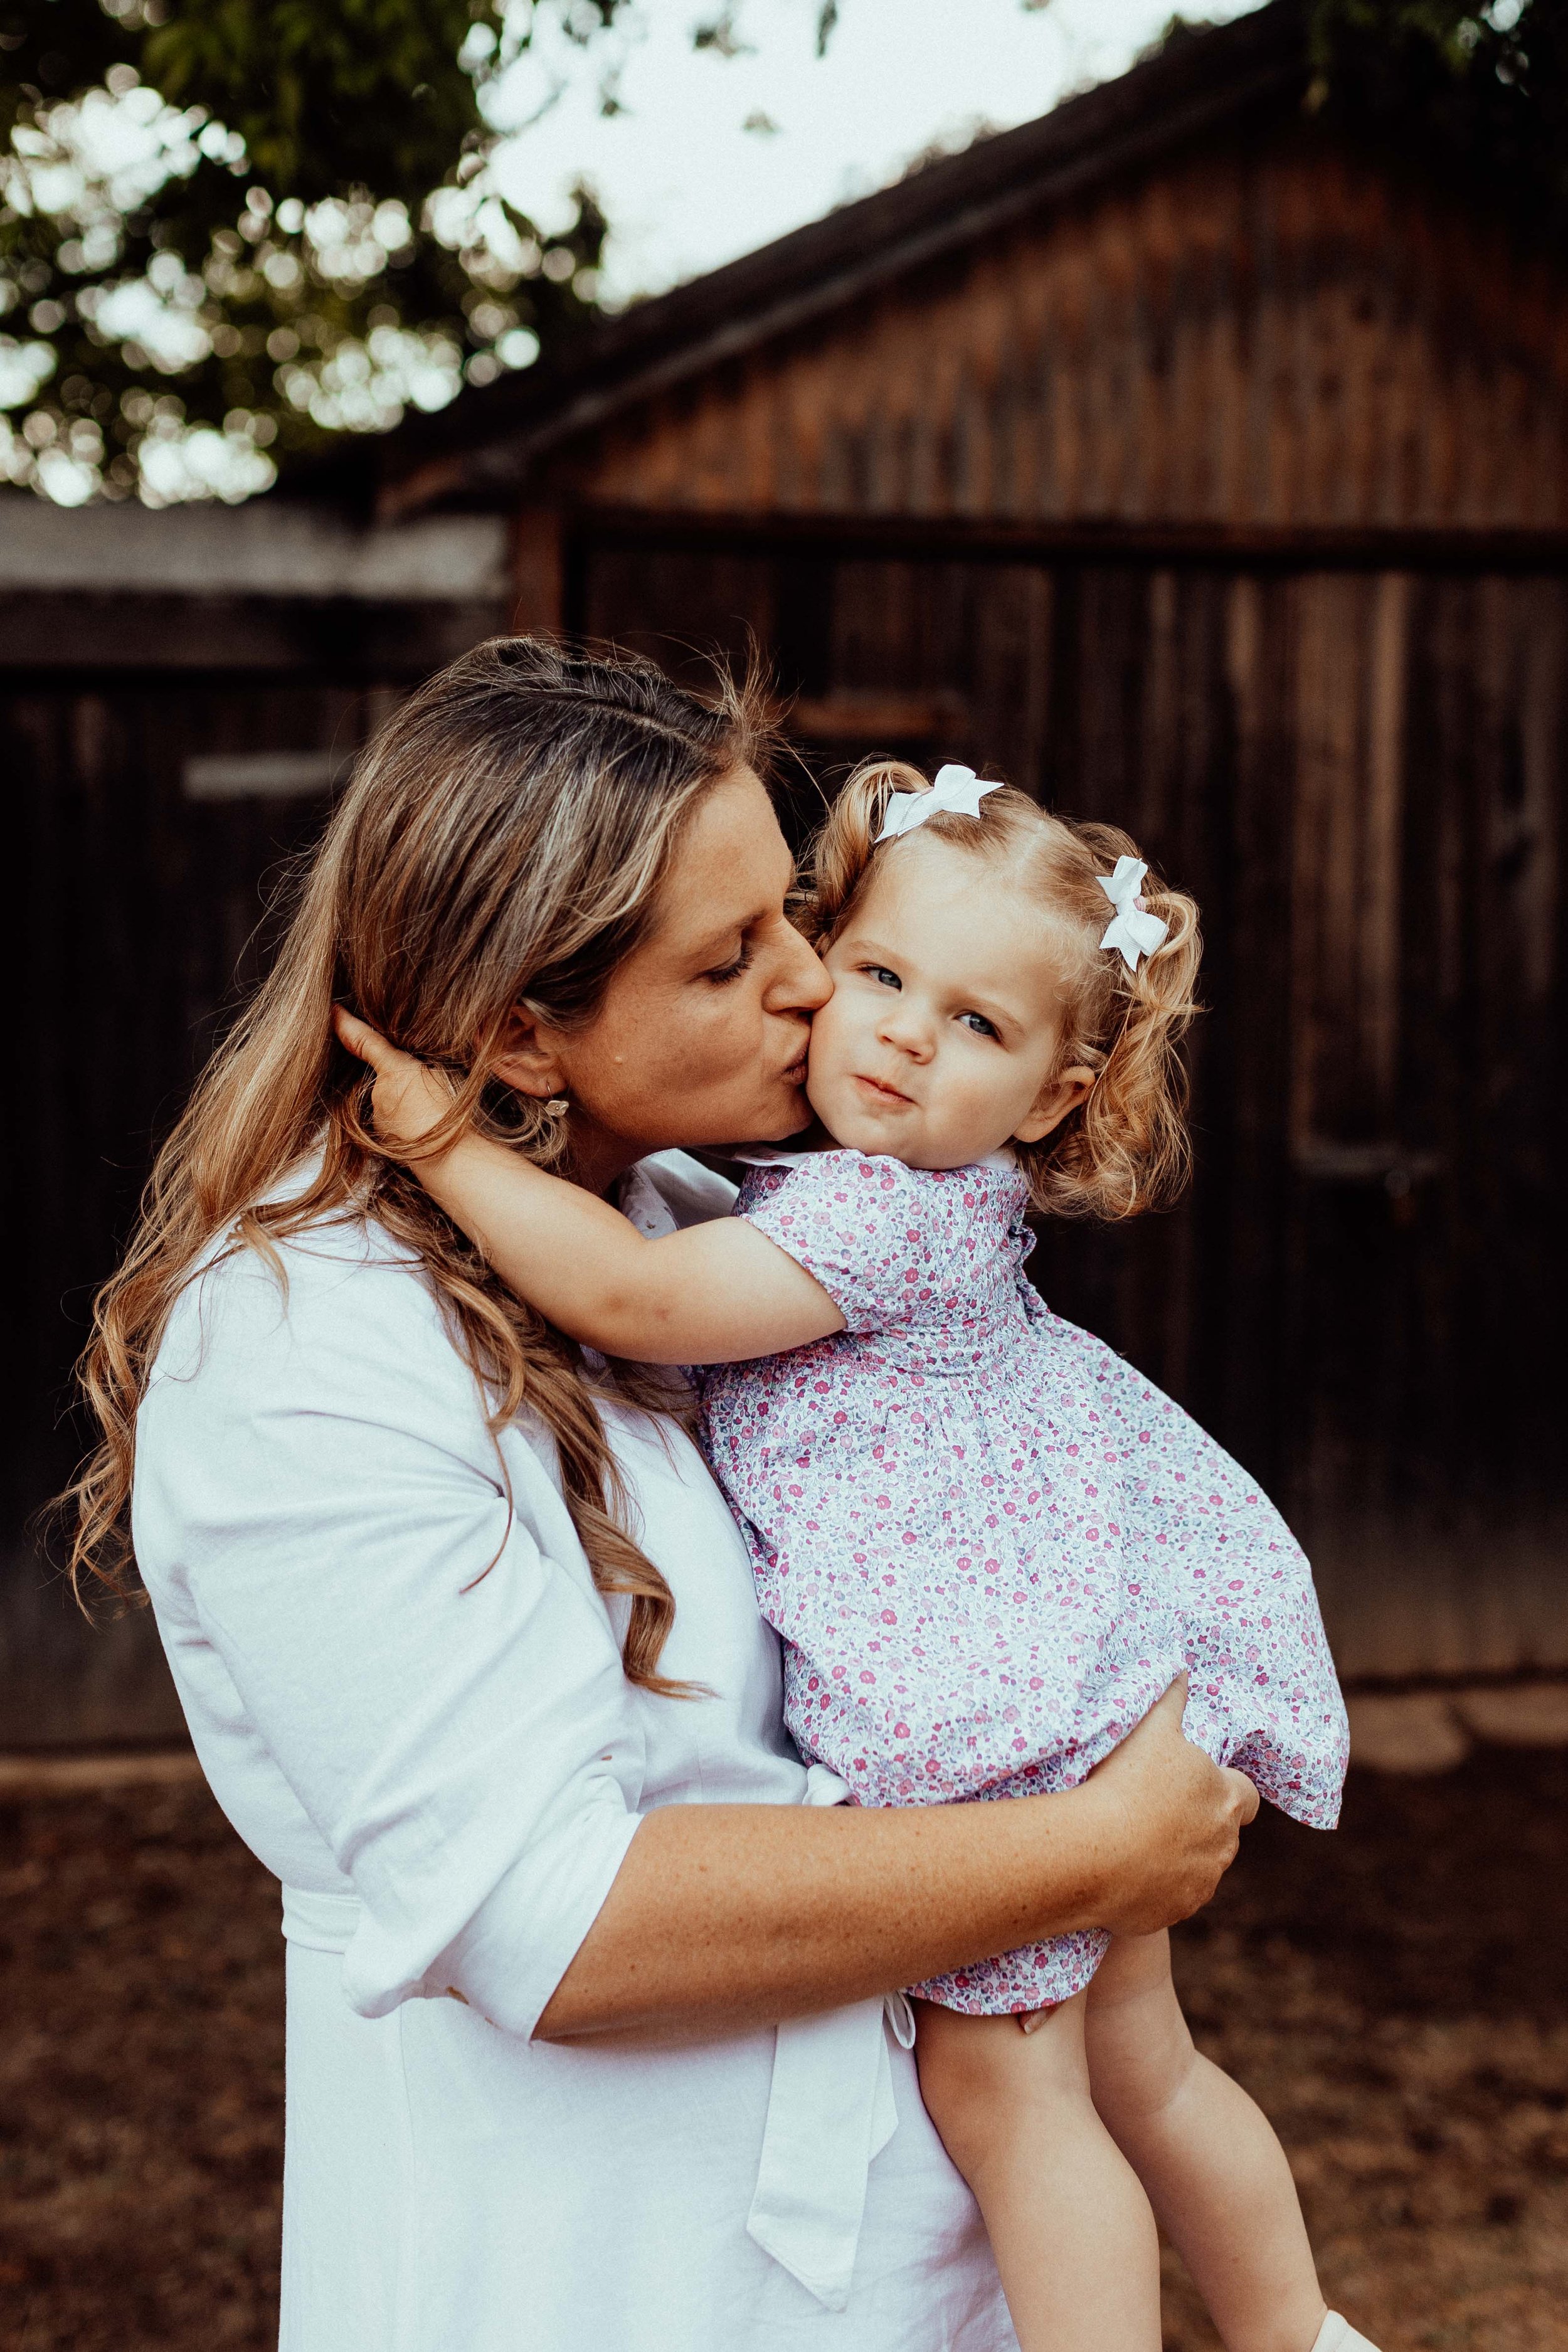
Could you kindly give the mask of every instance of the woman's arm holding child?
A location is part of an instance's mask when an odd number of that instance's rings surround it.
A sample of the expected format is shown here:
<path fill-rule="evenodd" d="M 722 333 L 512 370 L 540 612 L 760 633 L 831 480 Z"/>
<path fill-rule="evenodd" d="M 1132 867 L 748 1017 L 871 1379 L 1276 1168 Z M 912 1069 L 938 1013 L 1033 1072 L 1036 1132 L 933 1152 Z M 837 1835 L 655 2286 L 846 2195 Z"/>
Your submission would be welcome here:
<path fill-rule="evenodd" d="M 842 1328 L 842 1316 L 820 1284 L 773 1243 L 740 1220 L 722 1219 L 655 1241 L 639 1234 L 613 1205 L 540 1170 L 516 1151 L 467 1130 L 444 1150 L 422 1157 L 417 1147 L 450 1108 L 450 1092 L 442 1077 L 340 1007 L 333 1016 L 339 1040 L 374 1071 L 375 1129 L 513 1290 L 569 1336 L 606 1354 L 654 1363 L 716 1363 L 791 1349 Z"/>

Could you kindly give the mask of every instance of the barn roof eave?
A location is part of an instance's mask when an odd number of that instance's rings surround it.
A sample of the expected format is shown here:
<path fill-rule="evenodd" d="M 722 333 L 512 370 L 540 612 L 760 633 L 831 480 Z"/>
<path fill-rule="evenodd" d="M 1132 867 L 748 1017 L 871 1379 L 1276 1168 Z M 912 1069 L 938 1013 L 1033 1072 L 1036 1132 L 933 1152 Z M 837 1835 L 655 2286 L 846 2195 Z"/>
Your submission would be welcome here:
<path fill-rule="evenodd" d="M 1300 0 L 1273 0 L 1256 14 L 1183 38 L 1155 58 L 1011 131 L 1002 133 L 608 321 L 555 369 L 465 394 L 439 417 L 413 421 L 374 446 L 375 508 L 387 520 L 437 506 L 496 506 L 515 497 L 541 457 L 625 407 L 865 296 L 880 285 L 1037 210 L 1065 201 L 1258 109 L 1280 103 L 1306 81 L 1305 11 Z M 357 472 L 364 458 L 358 451 L 346 463 Z"/>

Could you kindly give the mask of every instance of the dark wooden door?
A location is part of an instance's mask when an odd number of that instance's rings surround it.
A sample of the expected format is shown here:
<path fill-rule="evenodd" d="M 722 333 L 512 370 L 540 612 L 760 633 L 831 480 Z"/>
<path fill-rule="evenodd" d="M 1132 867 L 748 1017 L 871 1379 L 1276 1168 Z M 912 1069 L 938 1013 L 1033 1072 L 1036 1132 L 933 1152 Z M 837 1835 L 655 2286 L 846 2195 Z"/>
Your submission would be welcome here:
<path fill-rule="evenodd" d="M 9 1043 L 9 1110 L 4 1171 L 5 1230 L 16 1238 L 8 1271 L 3 1448 L 0 1463 L 0 1739 L 152 1736 L 177 1729 L 178 1718 L 145 1619 L 88 1636 L 47 1562 L 47 1542 L 34 1516 L 72 1472 L 85 1433 L 70 1408 L 70 1368 L 88 1331 L 93 1291 L 117 1260 L 157 1142 L 265 956 L 292 858 L 316 836 L 328 803 L 324 784 L 289 790 L 192 798 L 190 761 L 352 752 L 376 703 L 374 694 L 186 673 L 163 679 L 79 677 L 0 690 L 0 772 L 5 775 L 8 850 L 6 920 L 0 933 Z"/>

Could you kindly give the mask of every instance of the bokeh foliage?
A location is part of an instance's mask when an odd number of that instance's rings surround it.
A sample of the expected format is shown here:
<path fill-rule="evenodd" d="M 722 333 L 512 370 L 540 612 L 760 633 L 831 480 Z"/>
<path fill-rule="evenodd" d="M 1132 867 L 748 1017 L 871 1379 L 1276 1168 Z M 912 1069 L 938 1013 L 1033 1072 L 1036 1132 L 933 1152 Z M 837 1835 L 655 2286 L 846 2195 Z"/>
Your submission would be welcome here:
<path fill-rule="evenodd" d="M 546 236 L 489 183 L 495 134 L 481 110 L 484 89 L 529 46 L 543 12 L 490 0 L 0 0 L 0 135 L 9 135 L 0 221 L 0 404 L 26 411 L 8 470 L 64 496 L 167 487 L 176 496 L 195 457 L 243 488 L 271 478 L 268 456 L 309 450 L 336 430 L 393 423 L 407 402 L 437 406 L 463 379 L 484 382 L 570 336 L 591 312 L 605 223 L 585 192 L 568 228 Z M 620 0 L 562 0 L 555 21 L 582 44 L 614 17 Z M 116 170 L 83 169 L 83 156 L 115 148 L 111 108 L 143 151 Z"/>
<path fill-rule="evenodd" d="M 1310 107 L 1350 129 L 1436 153 L 1445 169 L 1462 177 L 1477 197 L 1505 211 L 1524 236 L 1557 244 L 1568 227 L 1568 0 L 1493 0 L 1480 8 L 1459 0 L 1315 0 L 1310 21 Z"/>

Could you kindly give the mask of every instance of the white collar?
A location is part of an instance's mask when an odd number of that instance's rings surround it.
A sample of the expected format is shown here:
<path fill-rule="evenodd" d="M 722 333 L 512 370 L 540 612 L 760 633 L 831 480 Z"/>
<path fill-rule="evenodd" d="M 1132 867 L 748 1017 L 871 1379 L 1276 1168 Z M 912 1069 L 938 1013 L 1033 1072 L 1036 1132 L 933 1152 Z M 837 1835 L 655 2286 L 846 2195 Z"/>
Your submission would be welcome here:
<path fill-rule="evenodd" d="M 616 1192 L 617 1205 L 637 1229 L 649 1238 L 663 1237 L 692 1224 L 728 1215 L 734 1206 L 736 1187 L 683 1151 L 673 1150 L 650 1155 L 626 1171 Z"/>
<path fill-rule="evenodd" d="M 830 1154 L 824 1152 L 792 1152 L 774 1147 L 757 1145 L 734 1149 L 728 1156 L 739 1163 L 747 1165 L 795 1167 L 804 1166 Z M 1016 1155 L 1005 1145 L 974 1162 L 960 1164 L 978 1166 L 994 1171 L 1007 1172 L 1017 1166 Z M 859 1154 L 863 1157 L 893 1156 Z M 846 1150 L 850 1148 L 835 1146 L 834 1150 Z"/>

